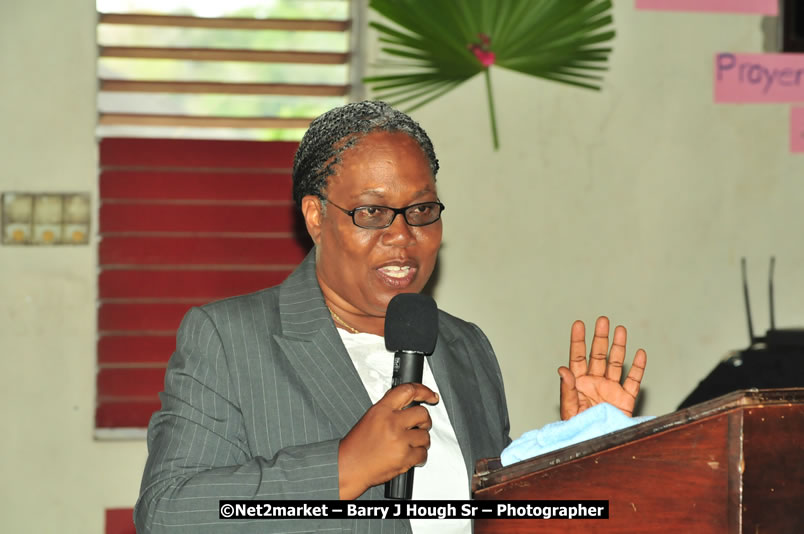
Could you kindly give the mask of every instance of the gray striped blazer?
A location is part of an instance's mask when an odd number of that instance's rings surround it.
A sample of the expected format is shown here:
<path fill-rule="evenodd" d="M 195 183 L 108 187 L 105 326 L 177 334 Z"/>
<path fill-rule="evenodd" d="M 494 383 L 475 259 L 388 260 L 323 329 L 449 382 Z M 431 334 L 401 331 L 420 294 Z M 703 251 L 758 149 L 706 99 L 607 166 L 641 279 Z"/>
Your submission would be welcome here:
<path fill-rule="evenodd" d="M 237 533 L 359 532 L 374 533 L 411 532 L 408 520 L 281 520 L 218 520 L 219 499 L 338 499 L 338 443 L 372 404 L 330 317 L 315 275 L 314 250 L 282 285 L 251 294 L 231 298 L 189 310 L 179 329 L 176 348 L 167 369 L 161 409 L 152 416 L 148 431 L 148 458 L 134 515 L 138 532 Z M 501 374 L 491 346 L 478 327 L 439 311 L 439 337 L 430 364 L 471 476 L 476 459 L 498 455 L 510 441 L 508 419 Z M 369 489 L 360 499 L 383 499 L 383 485 Z"/>

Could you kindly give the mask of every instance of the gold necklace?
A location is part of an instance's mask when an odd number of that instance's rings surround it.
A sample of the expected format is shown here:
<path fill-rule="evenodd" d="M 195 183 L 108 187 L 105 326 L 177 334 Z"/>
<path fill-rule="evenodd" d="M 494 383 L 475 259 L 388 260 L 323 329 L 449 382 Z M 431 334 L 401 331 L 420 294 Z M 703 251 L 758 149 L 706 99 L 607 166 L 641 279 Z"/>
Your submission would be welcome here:
<path fill-rule="evenodd" d="M 334 320 L 343 326 L 349 331 L 354 334 L 358 334 L 359 332 L 358 330 L 348 324 L 335 313 L 332 309 L 328 307 L 329 310 Z"/>

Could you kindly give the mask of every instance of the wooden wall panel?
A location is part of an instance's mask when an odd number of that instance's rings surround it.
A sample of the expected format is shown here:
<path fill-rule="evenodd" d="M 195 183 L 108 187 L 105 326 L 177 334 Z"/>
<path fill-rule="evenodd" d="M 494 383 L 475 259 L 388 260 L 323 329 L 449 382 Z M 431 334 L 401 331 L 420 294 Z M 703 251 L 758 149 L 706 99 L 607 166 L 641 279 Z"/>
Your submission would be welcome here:
<path fill-rule="evenodd" d="M 137 232 L 230 233 L 246 234 L 263 233 L 284 234 L 291 238 L 295 225 L 296 207 L 290 204 L 280 205 L 239 205 L 222 203 L 204 204 L 164 203 L 157 204 L 143 203 L 124 204 L 117 203 L 104 203 L 100 210 L 100 231 L 104 234 L 111 232 Z"/>
<path fill-rule="evenodd" d="M 103 200 L 125 199 L 138 200 L 184 200 L 189 199 L 227 201 L 238 200 L 261 201 L 280 201 L 290 203 L 292 186 L 289 173 L 263 172 L 234 172 L 179 170 L 169 171 L 146 169 L 144 170 L 108 170 L 101 173 L 100 180 L 100 193 Z"/>
<path fill-rule="evenodd" d="M 161 299 L 197 299 L 207 301 L 252 292 L 281 283 L 291 271 L 287 267 L 274 270 L 214 270 L 110 269 L 102 271 L 99 278 L 99 295 L 101 299 L 123 299 L 138 298 Z"/>
<path fill-rule="evenodd" d="M 105 509 L 105 534 L 137 534 L 133 520 L 133 509 L 129 508 L 126 509 L 120 508 L 114 509 Z"/>
<path fill-rule="evenodd" d="M 203 302 L 187 303 L 177 303 L 173 302 L 161 303 L 133 303 L 129 302 L 119 303 L 110 303 L 106 302 L 101 304 L 98 313 L 98 328 L 100 333 L 129 331 L 138 332 L 175 332 L 184 316 L 191 306 L 203 304 Z"/>
<path fill-rule="evenodd" d="M 98 396 L 102 398 L 107 397 L 116 397 L 129 399 L 134 398 L 140 399 L 151 397 L 163 389 L 164 381 L 164 366 L 152 368 L 101 368 L 98 373 Z"/>
<path fill-rule="evenodd" d="M 103 138 L 100 144 L 100 192 L 98 308 L 98 362 L 96 427 L 145 427 L 153 411 L 159 407 L 158 393 L 163 387 L 165 365 L 175 348 L 175 332 L 188 308 L 221 298 L 256 291 L 280 283 L 304 257 L 311 246 L 291 197 L 291 168 L 298 143 L 274 142 Z"/>
<path fill-rule="evenodd" d="M 273 142 L 216 140 L 129 138 L 128 138 L 104 138 L 100 144 L 100 164 L 103 169 L 114 167 L 180 169 L 196 170 L 201 169 L 223 169 L 290 170 L 298 143 L 277 141 Z"/>
<path fill-rule="evenodd" d="M 174 335 L 152 335 L 148 336 L 135 334 L 127 335 L 101 335 L 97 346 L 98 362 L 102 368 L 105 364 L 129 364 L 138 365 L 160 363 L 165 365 L 176 346 Z"/>
<path fill-rule="evenodd" d="M 293 237 L 277 238 L 249 237 L 204 237 L 114 236 L 102 238 L 99 251 L 101 265 L 120 265 L 221 266 L 261 266 L 268 268 L 275 266 L 284 267 L 299 264 L 307 252 L 307 248 Z"/>

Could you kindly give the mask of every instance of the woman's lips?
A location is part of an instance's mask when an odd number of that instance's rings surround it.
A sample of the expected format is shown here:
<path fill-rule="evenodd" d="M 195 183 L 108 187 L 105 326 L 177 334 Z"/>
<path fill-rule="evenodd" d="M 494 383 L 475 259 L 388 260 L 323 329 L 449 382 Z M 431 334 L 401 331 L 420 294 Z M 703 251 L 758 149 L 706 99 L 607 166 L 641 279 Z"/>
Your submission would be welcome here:
<path fill-rule="evenodd" d="M 386 285 L 395 289 L 405 289 L 412 283 L 418 270 L 416 267 L 404 265 L 403 266 L 393 265 L 387 265 L 377 269 L 380 280 Z"/>

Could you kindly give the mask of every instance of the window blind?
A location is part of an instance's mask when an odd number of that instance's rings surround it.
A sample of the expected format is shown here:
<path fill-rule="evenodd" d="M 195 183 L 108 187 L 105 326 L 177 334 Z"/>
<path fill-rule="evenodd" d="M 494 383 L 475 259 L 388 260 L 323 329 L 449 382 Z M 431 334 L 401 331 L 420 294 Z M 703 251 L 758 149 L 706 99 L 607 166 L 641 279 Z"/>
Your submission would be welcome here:
<path fill-rule="evenodd" d="M 163 389 L 165 365 L 175 348 L 175 331 L 189 307 L 279 284 L 302 259 L 311 246 L 301 219 L 291 199 L 291 166 L 300 136 L 314 116 L 355 96 L 353 77 L 360 77 L 352 50 L 358 37 L 349 34 L 356 21 L 351 4 L 343 0 L 309 0 L 278 5 L 321 4 L 327 11 L 339 6 L 341 18 L 321 19 L 231 16 L 205 17 L 172 13 L 99 13 L 99 247 L 96 429 L 145 428 L 153 411 L 159 408 L 158 392 Z M 268 47 L 258 36 L 281 32 L 280 46 Z M 316 33 L 337 34 L 346 39 L 311 40 L 307 37 Z M 123 37 L 109 36 L 109 27 L 128 27 Z M 149 32 L 147 28 L 169 29 L 167 36 Z"/>
<path fill-rule="evenodd" d="M 362 96 L 361 71 L 353 50 L 359 50 L 359 36 L 350 30 L 360 18 L 360 7 L 345 0 L 297 0 L 293 2 L 272 2 L 265 18 L 253 16 L 265 10 L 266 3 L 238 0 L 232 8 L 237 16 L 208 17 L 171 13 L 123 12 L 99 12 L 98 17 L 98 132 L 101 137 L 116 136 L 270 139 L 298 140 L 312 118 L 333 107 Z M 290 13 L 295 18 L 281 18 L 282 13 Z M 99 5 L 111 3 L 115 0 L 99 0 Z"/>
<path fill-rule="evenodd" d="M 98 428 L 145 427 L 152 412 L 159 407 L 158 392 L 162 390 L 166 363 L 175 348 L 175 333 L 185 312 L 192 306 L 278 284 L 301 261 L 311 245 L 304 237 L 301 219 L 290 198 L 292 160 L 298 143 L 282 142 L 107 138 L 100 143 L 100 214 L 97 401 L 96 424 Z"/>

